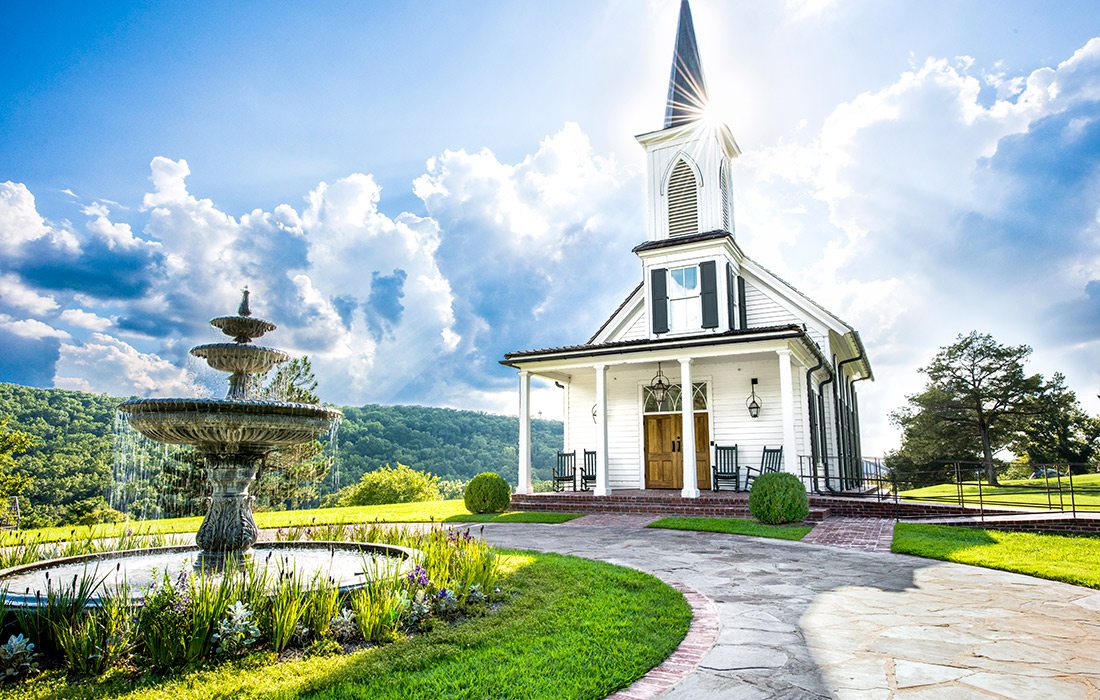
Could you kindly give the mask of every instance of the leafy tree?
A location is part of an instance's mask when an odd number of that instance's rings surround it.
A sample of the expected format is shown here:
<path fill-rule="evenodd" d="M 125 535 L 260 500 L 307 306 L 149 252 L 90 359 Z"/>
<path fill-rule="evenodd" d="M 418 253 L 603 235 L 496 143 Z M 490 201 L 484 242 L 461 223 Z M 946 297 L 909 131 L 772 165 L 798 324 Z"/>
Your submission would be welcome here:
<path fill-rule="evenodd" d="M 1100 456 L 1100 417 L 1090 417 L 1082 408 L 1074 392 L 1065 387 L 1065 377 L 1060 373 L 1056 373 L 1040 395 L 1035 398 L 1032 417 L 1016 440 L 1013 446 L 1014 451 L 1034 464 L 1071 464 L 1075 474 L 1090 471 L 1086 464 Z"/>
<path fill-rule="evenodd" d="M 25 432 L 8 428 L 9 417 L 2 417 L 0 421 L 0 520 L 9 520 L 12 516 L 10 504 L 12 497 L 20 497 L 31 481 L 29 476 L 14 472 L 16 464 L 15 455 L 31 449 L 36 443 L 35 437 Z"/>
<path fill-rule="evenodd" d="M 929 365 L 918 370 L 929 378 L 924 391 L 908 397 L 908 412 L 898 415 L 907 438 L 902 447 L 902 453 L 909 449 L 908 439 L 924 442 L 924 448 L 943 447 L 946 453 L 939 459 L 949 459 L 975 451 L 980 454 L 989 484 L 998 484 L 993 454 L 1014 444 L 1020 437 L 1037 410 L 1044 388 L 1041 374 L 1025 375 L 1024 362 L 1032 350 L 1027 345 L 1007 346 L 997 343 L 990 335 L 973 332 L 967 335 L 960 335 L 953 344 L 940 350 Z M 913 446 L 919 455 L 922 448 Z"/>
<path fill-rule="evenodd" d="M 265 460 L 250 491 L 261 509 L 297 509 L 320 498 L 320 485 L 332 468 L 332 457 L 325 454 L 324 445 L 316 440 L 271 452 Z M 321 399 L 316 392 L 317 383 L 308 357 L 303 356 L 284 363 L 270 371 L 258 394 L 261 398 L 317 405 Z"/>

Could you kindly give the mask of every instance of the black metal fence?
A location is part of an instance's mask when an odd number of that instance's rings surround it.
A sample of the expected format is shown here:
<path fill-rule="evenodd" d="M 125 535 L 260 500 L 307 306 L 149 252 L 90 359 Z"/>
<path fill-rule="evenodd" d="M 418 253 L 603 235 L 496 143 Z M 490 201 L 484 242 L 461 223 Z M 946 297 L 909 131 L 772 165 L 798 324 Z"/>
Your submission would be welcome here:
<path fill-rule="evenodd" d="M 1057 511 L 1075 514 L 1081 512 L 1100 512 L 1100 463 L 1072 463 L 1038 464 L 1022 462 L 996 462 L 990 470 L 982 462 L 948 461 L 916 464 L 900 461 L 889 465 L 880 458 L 863 458 L 855 474 L 849 466 L 800 457 L 800 476 L 811 493 L 873 499 L 881 502 L 950 505 L 966 508 L 967 512 L 957 515 L 985 515 L 987 511 Z"/>

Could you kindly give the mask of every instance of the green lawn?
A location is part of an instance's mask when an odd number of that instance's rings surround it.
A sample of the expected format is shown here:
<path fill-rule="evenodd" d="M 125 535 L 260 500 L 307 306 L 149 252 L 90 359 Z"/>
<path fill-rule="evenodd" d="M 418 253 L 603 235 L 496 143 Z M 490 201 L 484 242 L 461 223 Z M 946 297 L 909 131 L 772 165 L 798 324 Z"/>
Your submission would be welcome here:
<path fill-rule="evenodd" d="M 255 514 L 256 523 L 261 528 L 293 527 L 298 525 L 346 523 L 383 522 L 399 523 L 436 521 L 459 522 L 513 522 L 558 523 L 579 517 L 579 514 L 511 512 L 496 515 L 474 514 L 466 509 L 462 499 L 453 500 L 368 506 L 358 506 L 287 511 L 261 512 Z M 82 539 L 90 535 L 100 537 L 114 537 L 131 528 L 142 532 L 166 534 L 191 533 L 196 531 L 201 523 L 201 516 L 144 521 L 134 521 L 90 527 L 62 526 L 1 533 L 0 547 L 17 539 L 51 541 L 70 539 Z"/>
<path fill-rule="evenodd" d="M 1017 507 L 1048 508 L 1047 480 L 1038 479 L 1002 480 L 997 488 L 983 483 L 980 488 L 983 503 L 991 507 Z M 1074 489 L 1087 488 L 1087 493 L 1075 492 L 1074 501 L 1078 509 L 1100 510 L 1100 474 L 1073 476 Z M 933 486 L 898 492 L 902 499 L 958 503 L 958 491 L 955 484 L 941 484 Z M 964 484 L 963 491 L 964 503 L 975 506 L 979 505 L 979 487 L 977 483 Z M 1063 491 L 1062 497 L 1065 509 L 1070 509 L 1069 480 L 1065 476 L 1061 480 Z M 1054 490 L 1049 496 L 1051 502 L 1058 507 L 1057 480 L 1050 480 L 1049 487 Z"/>
<path fill-rule="evenodd" d="M 647 527 L 668 529 L 712 532 L 789 540 L 800 540 L 811 531 L 812 526 L 776 526 L 764 524 L 753 520 L 737 518 L 677 517 L 668 517 L 651 522 Z"/>
<path fill-rule="evenodd" d="M 551 554 L 509 553 L 505 558 L 504 587 L 514 595 L 497 610 L 483 617 L 452 625 L 438 625 L 430 631 L 399 642 L 346 655 L 309 657 L 276 664 L 272 653 L 257 653 L 243 661 L 190 671 L 163 679 L 147 675 L 136 682 L 119 677 L 96 682 L 67 681 L 59 671 L 43 674 L 34 682 L 0 689 L 0 699 L 113 698 L 196 700 L 211 698 L 310 698 L 332 700 L 347 698 L 425 698 L 601 698 L 629 684 L 668 656 L 686 635 L 692 611 L 681 594 L 648 574 L 609 564 Z"/>
<path fill-rule="evenodd" d="M 955 526 L 906 523 L 898 522 L 895 528 L 892 551 L 935 559 L 1015 572 L 1100 589 L 1100 538 L 986 530 Z"/>

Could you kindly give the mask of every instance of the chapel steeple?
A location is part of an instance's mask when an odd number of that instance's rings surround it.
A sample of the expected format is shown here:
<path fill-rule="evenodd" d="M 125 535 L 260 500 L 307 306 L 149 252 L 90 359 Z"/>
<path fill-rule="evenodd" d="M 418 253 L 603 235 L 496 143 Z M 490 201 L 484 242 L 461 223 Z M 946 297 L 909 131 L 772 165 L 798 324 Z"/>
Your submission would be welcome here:
<path fill-rule="evenodd" d="M 728 127 L 706 114 L 709 98 L 688 0 L 681 0 L 663 125 L 661 129 L 636 137 L 647 153 L 647 207 L 649 211 L 647 231 L 649 241 L 678 239 L 715 231 L 734 232 L 733 203 L 731 192 L 731 162 L 741 153 Z"/>
<path fill-rule="evenodd" d="M 683 125 L 699 118 L 707 102 L 707 91 L 693 25 L 691 12 L 688 0 L 682 0 L 681 4 L 665 114 L 664 128 L 668 128 Z"/>

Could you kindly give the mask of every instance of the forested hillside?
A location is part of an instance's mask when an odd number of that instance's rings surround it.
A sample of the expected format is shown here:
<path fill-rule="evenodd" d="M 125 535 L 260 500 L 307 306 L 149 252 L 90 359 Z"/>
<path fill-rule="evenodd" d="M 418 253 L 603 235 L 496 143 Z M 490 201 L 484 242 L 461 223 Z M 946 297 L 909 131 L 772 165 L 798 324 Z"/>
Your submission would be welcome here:
<path fill-rule="evenodd" d="M 23 497 L 24 525 L 70 522 L 92 508 L 107 494 L 111 483 L 114 407 L 123 399 L 81 392 L 32 388 L 0 382 L 0 416 L 10 416 L 9 428 L 25 431 L 38 438 L 38 445 L 16 459 L 17 470 L 34 478 Z M 322 488 L 324 494 L 356 481 L 364 472 L 399 462 L 446 479 L 466 480 L 482 471 L 496 471 L 514 484 L 516 480 L 518 423 L 516 418 L 469 411 L 412 406 L 369 406 L 346 408 L 338 439 L 337 466 L 338 484 L 327 478 Z M 534 478 L 547 478 L 562 440 L 561 422 L 534 420 L 532 430 Z"/>
<path fill-rule="evenodd" d="M 355 482 L 364 473 L 384 463 L 402 463 L 445 479 L 467 480 L 481 471 L 495 471 L 514 484 L 517 479 L 518 422 L 516 418 L 476 412 L 414 406 L 390 406 L 368 405 L 360 408 L 343 408 L 345 419 L 339 430 L 339 484 L 345 485 Z M 534 478 L 549 479 L 556 452 L 562 445 L 562 424 L 556 421 L 532 420 Z"/>

